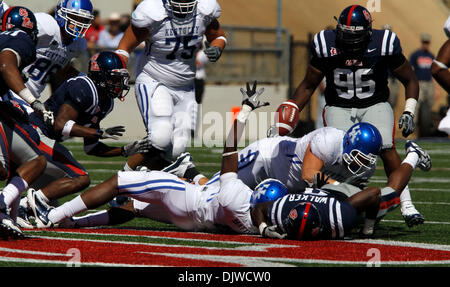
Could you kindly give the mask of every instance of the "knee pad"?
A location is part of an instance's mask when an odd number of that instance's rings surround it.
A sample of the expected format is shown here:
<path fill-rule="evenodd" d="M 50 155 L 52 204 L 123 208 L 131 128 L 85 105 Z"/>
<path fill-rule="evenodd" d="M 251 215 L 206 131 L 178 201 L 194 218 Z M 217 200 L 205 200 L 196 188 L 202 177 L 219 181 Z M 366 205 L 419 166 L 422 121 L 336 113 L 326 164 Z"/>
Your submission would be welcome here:
<path fill-rule="evenodd" d="M 153 146 L 160 150 L 167 151 L 170 149 L 172 142 L 173 127 L 169 117 L 158 117 L 154 118 L 151 124 L 149 138 Z"/>

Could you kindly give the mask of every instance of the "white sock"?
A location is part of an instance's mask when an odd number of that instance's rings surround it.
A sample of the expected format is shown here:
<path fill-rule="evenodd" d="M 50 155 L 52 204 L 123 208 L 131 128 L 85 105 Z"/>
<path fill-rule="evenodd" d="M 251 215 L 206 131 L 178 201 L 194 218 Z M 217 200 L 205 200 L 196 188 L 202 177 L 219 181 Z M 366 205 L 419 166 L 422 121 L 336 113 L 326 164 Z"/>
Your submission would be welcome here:
<path fill-rule="evenodd" d="M 362 231 L 362 233 L 366 235 L 370 235 L 373 234 L 374 230 L 374 227 L 376 220 L 366 218 L 364 224 Z"/>
<path fill-rule="evenodd" d="M 69 201 L 58 207 L 50 211 L 48 215 L 48 219 L 53 223 L 57 223 L 61 221 L 66 218 L 69 218 L 79 213 L 87 210 L 87 208 L 85 204 L 81 198 L 81 196 L 76 196 L 73 200 Z"/>
<path fill-rule="evenodd" d="M 19 198 L 22 192 L 26 190 L 28 186 L 27 182 L 19 176 L 15 176 L 6 187 L 5 187 L 0 195 L 0 201 L 3 201 L 8 208 L 12 203 L 13 203 L 15 199 Z"/>
<path fill-rule="evenodd" d="M 401 164 L 406 163 L 412 166 L 413 169 L 415 169 L 417 164 L 418 164 L 419 159 L 419 155 L 415 152 L 410 152 L 402 162 L 403 163 Z"/>
<path fill-rule="evenodd" d="M 400 200 L 402 208 L 405 205 L 412 205 L 412 200 L 409 188 L 407 185 L 404 190 L 402 192 L 400 196 Z"/>
<path fill-rule="evenodd" d="M 123 171 L 132 171 L 134 170 L 130 167 L 129 167 L 128 163 L 125 163 L 124 168 L 123 166 Z"/>
<path fill-rule="evenodd" d="M 109 215 L 107 210 L 103 210 L 98 212 L 79 217 L 75 217 L 73 218 L 76 223 L 78 227 L 93 227 L 105 225 L 108 225 L 109 221 Z"/>

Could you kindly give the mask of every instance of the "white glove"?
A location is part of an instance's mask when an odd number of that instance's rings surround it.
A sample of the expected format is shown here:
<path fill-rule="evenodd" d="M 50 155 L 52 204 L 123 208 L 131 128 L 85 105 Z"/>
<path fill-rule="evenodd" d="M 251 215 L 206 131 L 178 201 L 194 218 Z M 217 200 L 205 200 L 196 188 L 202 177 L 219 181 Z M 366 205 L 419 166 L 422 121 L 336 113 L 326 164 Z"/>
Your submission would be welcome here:
<path fill-rule="evenodd" d="M 282 234 L 279 233 L 277 229 L 277 225 L 267 226 L 267 224 L 265 223 L 261 223 L 259 227 L 260 233 L 263 237 L 270 238 L 280 239 L 284 239 L 287 235 L 286 233 Z"/>
<path fill-rule="evenodd" d="M 54 116 L 52 111 L 48 111 L 43 103 L 38 100 L 36 100 L 31 103 L 31 106 L 33 109 L 37 114 L 39 116 L 43 119 L 44 123 L 48 125 L 53 125 L 54 123 Z"/>

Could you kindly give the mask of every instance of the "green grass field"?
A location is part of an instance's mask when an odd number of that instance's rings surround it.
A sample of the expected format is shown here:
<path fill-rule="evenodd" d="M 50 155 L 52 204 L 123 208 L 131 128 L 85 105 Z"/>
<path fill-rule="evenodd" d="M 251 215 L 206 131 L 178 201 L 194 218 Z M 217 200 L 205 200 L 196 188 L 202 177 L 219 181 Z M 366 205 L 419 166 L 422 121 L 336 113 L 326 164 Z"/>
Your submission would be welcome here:
<path fill-rule="evenodd" d="M 430 172 L 424 172 L 417 169 L 414 173 L 409 185 L 416 208 L 422 213 L 426 220 L 424 224 L 410 228 L 406 227 L 399 208 L 389 213 L 380 223 L 376 231 L 376 239 L 405 242 L 437 244 L 450 246 L 450 190 L 449 186 L 450 180 L 450 141 L 433 142 L 429 141 L 418 141 L 431 155 L 433 166 Z M 50 238 L 54 237 L 73 238 L 81 240 L 90 240 L 114 242 L 138 242 L 146 244 L 160 244 L 180 246 L 187 245 L 193 246 L 221 248 L 243 248 L 242 244 L 226 242 L 204 241 L 195 241 L 176 239 L 130 236 L 125 239 L 121 236 L 107 236 L 96 234 L 63 234 L 49 230 L 43 231 L 35 230 L 31 231 L 25 231 L 26 235 Z M 97 185 L 111 176 L 123 167 L 125 159 L 121 157 L 115 158 L 101 158 L 85 155 L 82 144 L 78 142 L 68 142 L 64 144 L 88 171 L 91 177 L 91 186 Z M 191 153 L 198 168 L 203 174 L 209 177 L 219 170 L 222 150 L 221 148 L 187 148 Z M 137 218 L 116 227 L 143 230 L 174 231 L 178 230 L 175 226 L 157 222 L 144 218 Z M 386 182 L 386 177 L 380 160 L 375 174 L 370 185 L 383 187 Z M 20 262 L 14 261 L 0 262 L 0 266 L 54 266 L 48 263 Z M 295 266 L 329 266 L 326 264 L 316 264 L 283 262 Z M 397 146 L 400 156 L 404 158 L 404 141 L 398 141 Z M 59 204 L 63 203 L 77 195 L 71 195 L 59 200 Z M 109 206 L 105 205 L 96 210 L 104 209 Z"/>

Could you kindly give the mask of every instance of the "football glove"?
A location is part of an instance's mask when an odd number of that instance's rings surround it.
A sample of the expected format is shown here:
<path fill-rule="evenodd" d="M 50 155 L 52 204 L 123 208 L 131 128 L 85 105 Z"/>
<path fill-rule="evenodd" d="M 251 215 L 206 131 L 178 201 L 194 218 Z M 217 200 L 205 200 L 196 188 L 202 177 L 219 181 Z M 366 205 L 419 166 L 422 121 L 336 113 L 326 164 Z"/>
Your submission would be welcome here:
<path fill-rule="evenodd" d="M 216 62 L 220 57 L 222 52 L 220 48 L 216 46 L 210 46 L 208 43 L 207 46 L 204 50 L 205 55 L 207 56 L 210 62 Z"/>
<path fill-rule="evenodd" d="M 248 81 L 246 84 L 246 89 L 245 91 L 242 87 L 240 90 L 243 96 L 242 102 L 243 106 L 244 104 L 249 106 L 253 110 L 263 106 L 268 106 L 270 102 L 262 102 L 259 100 L 259 96 L 264 92 L 264 88 L 260 88 L 257 92 L 256 89 L 257 85 L 257 81 L 254 81 L 253 87 L 251 89 Z"/>
<path fill-rule="evenodd" d="M 31 106 L 33 109 L 37 114 L 39 116 L 43 119 L 44 123 L 48 125 L 53 125 L 54 123 L 54 116 L 52 111 L 48 111 L 45 106 L 41 101 L 37 100 L 36 100 L 31 103 Z"/>
<path fill-rule="evenodd" d="M 277 230 L 277 226 L 275 225 L 271 225 L 273 226 L 265 226 L 261 233 L 262 236 L 267 238 L 284 239 L 287 235 L 286 233 L 282 234 L 280 234 Z"/>
<path fill-rule="evenodd" d="M 328 182 L 329 176 L 324 173 L 318 173 L 313 176 L 313 188 L 320 188 L 324 185 L 329 183 Z"/>
<path fill-rule="evenodd" d="M 151 145 L 150 141 L 146 138 L 140 140 L 138 140 L 128 144 L 122 147 L 122 156 L 127 157 L 128 157 L 135 154 L 142 153 L 148 153 L 151 147 Z"/>
<path fill-rule="evenodd" d="M 98 135 L 100 139 L 105 139 L 109 138 L 117 140 L 118 140 L 120 135 L 121 137 L 125 131 L 125 127 L 123 126 L 116 126 L 112 127 L 104 129 L 99 129 L 97 132 Z"/>
<path fill-rule="evenodd" d="M 411 113 L 405 110 L 399 120 L 399 128 L 402 129 L 402 134 L 405 138 L 407 137 L 414 132 L 415 127 L 414 120 L 414 115 Z"/>
<path fill-rule="evenodd" d="M 268 138 L 275 137 L 279 135 L 278 130 L 278 129 L 275 125 L 271 125 L 267 132 L 267 136 Z"/>

